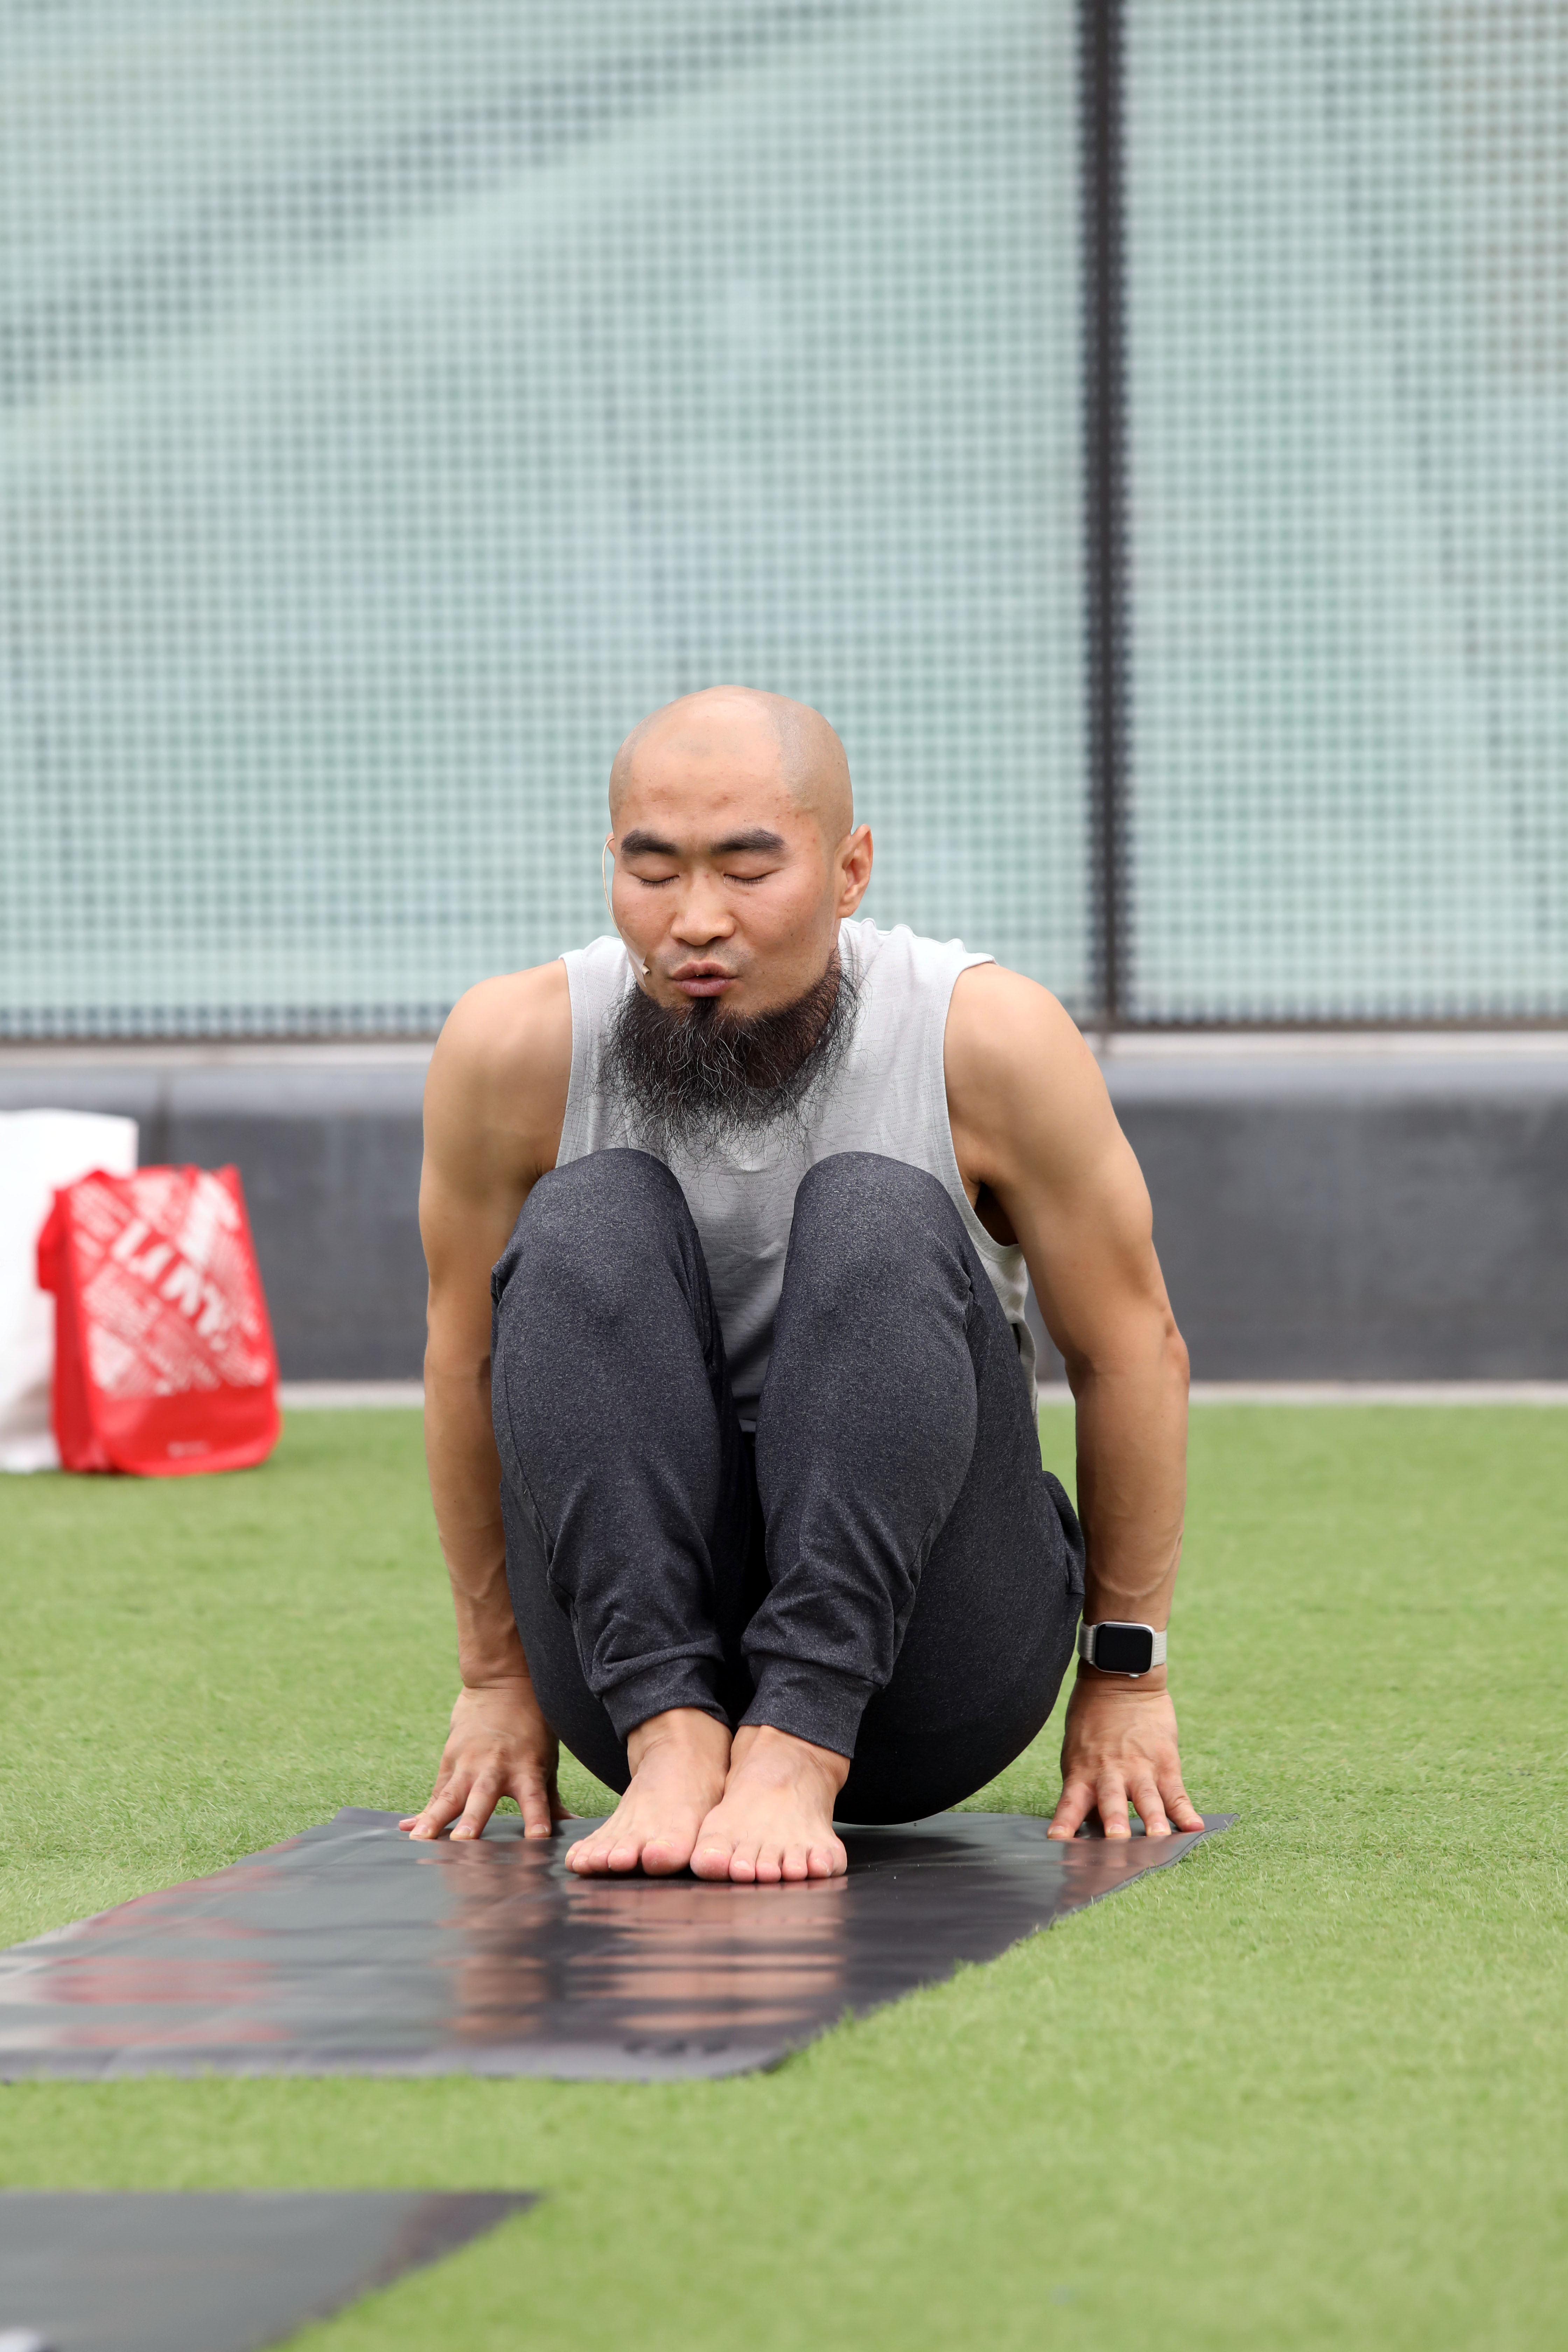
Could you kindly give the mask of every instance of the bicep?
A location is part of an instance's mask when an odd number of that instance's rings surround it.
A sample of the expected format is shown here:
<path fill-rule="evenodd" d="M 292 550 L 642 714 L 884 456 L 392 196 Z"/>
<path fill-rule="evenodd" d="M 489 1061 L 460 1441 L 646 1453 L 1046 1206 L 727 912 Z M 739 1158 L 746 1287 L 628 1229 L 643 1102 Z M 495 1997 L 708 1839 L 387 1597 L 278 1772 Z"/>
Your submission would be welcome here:
<path fill-rule="evenodd" d="M 521 1021 L 511 1002 L 486 1002 L 493 983 L 474 992 L 455 1009 L 432 1057 L 425 1100 L 425 1147 L 419 1201 L 420 1227 L 429 1276 L 428 1316 L 431 1349 L 437 1360 L 468 1369 L 489 1356 L 491 1268 L 502 1254 L 531 1185 L 554 1155 L 565 1081 L 554 1066 L 561 1058 L 561 1038 L 552 1031 L 552 1004 L 523 1004 Z M 521 979 L 552 982 L 550 972 Z M 497 1013 L 511 1015 L 505 1027 Z M 569 1026 L 564 1053 L 569 1066 Z"/>
<path fill-rule="evenodd" d="M 1068 1364 L 1090 1363 L 1104 1367 L 1143 1352 L 1155 1334 L 1162 1338 L 1174 1328 L 1153 1244 L 1151 1200 L 1135 1157 L 1112 1117 L 1102 1148 L 1092 1155 L 1073 1155 L 1065 1168 L 1046 1154 L 1021 1172 L 1016 1202 L 1009 1203 L 1047 1329 Z"/>
<path fill-rule="evenodd" d="M 430 1348 L 437 1361 L 468 1365 L 489 1355 L 490 1319 L 489 1272 L 504 1250 L 529 1187 L 522 1183 L 480 1190 L 471 1181 L 456 1181 L 427 1145 L 420 1188 L 419 1218 L 428 1272 L 427 1318 Z"/>
<path fill-rule="evenodd" d="M 1067 1361 L 1105 1363 L 1145 1347 L 1152 1333 L 1173 1328 L 1153 1244 L 1151 1200 L 1136 1159 L 1120 1127 L 1098 1065 L 1070 1018 L 1055 1000 L 1035 984 L 991 967 L 954 1008 L 960 1023 L 949 1058 L 950 1107 L 968 1142 L 975 1171 L 994 1193 L 1023 1248 L 1047 1328 Z"/>

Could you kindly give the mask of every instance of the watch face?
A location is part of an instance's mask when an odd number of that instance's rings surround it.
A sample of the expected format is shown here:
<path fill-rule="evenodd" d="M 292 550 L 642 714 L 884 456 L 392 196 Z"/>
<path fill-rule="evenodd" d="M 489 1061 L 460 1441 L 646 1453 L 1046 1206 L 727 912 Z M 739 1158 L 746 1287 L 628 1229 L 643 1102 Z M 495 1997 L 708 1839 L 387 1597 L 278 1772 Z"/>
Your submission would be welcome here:
<path fill-rule="evenodd" d="M 1153 1634 L 1144 1624 L 1101 1623 L 1096 1630 L 1093 1664 L 1099 1668 L 1114 1673 L 1140 1675 L 1149 1672 L 1152 1662 Z"/>

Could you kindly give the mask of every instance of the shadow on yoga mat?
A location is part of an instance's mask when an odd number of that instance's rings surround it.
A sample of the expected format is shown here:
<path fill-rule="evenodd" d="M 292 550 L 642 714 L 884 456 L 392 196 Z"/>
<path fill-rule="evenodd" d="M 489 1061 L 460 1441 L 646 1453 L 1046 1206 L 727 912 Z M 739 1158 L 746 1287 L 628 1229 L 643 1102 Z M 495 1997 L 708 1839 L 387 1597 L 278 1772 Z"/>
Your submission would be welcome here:
<path fill-rule="evenodd" d="M 35 2352 L 252 2352 L 455 2250 L 536 2200 L 521 2193 L 328 2192 L 0 2192 L 0 2345 Z"/>
<path fill-rule="evenodd" d="M 1158 1840 L 1048 1842 L 1043 1818 L 958 1811 L 905 1827 L 847 1830 L 847 1876 L 779 1887 L 703 1883 L 691 1877 L 577 1879 L 561 1863 L 566 1846 L 597 1824 L 574 1821 L 551 1843 L 524 1842 L 516 1817 L 493 1821 L 480 1842 L 413 1843 L 389 1814 L 345 1808 L 334 1821 L 205 1878 L 135 1900 L 0 1954 L 0 2078 L 180 2074 L 471 2074 L 647 2080 L 730 2074 L 773 2063 L 847 2013 L 864 2013 L 967 1962 L 994 1958 L 1019 1938 L 1180 1857 L 1235 1816 L 1205 1816 L 1205 1830 Z"/>

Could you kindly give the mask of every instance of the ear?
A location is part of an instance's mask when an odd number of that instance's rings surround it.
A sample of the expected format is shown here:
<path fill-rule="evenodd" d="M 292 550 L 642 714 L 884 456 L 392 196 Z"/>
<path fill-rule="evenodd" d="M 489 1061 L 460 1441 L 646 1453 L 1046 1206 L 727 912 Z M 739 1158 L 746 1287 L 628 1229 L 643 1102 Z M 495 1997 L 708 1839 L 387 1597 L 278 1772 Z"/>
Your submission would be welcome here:
<path fill-rule="evenodd" d="M 603 895 L 613 925 L 635 969 L 638 961 L 637 955 L 628 946 L 616 923 L 611 900 L 606 868 L 606 859 L 614 836 L 613 833 L 605 835 L 601 855 L 601 879 Z M 644 959 L 640 965 L 640 975 L 644 980 L 649 976 L 652 965 Z"/>
<path fill-rule="evenodd" d="M 840 842 L 834 856 L 837 887 L 836 915 L 840 920 L 853 914 L 863 898 L 870 880 L 873 858 L 872 840 L 869 826 L 862 823 Z"/>

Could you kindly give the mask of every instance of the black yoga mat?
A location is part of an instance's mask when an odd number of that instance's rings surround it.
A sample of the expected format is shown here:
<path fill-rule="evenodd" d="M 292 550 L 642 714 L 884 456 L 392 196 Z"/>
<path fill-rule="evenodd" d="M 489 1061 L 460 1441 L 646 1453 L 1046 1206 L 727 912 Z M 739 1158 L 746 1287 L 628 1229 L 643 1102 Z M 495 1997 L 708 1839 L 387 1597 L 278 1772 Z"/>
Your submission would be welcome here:
<path fill-rule="evenodd" d="M 1043 1818 L 958 1811 L 905 1827 L 847 1830 L 847 1876 L 777 1887 L 703 1883 L 689 1876 L 577 1879 L 562 1864 L 565 1846 L 597 1824 L 574 1822 L 552 1842 L 525 1842 L 515 1816 L 494 1821 L 480 1842 L 413 1843 L 388 1814 L 347 1808 L 333 1821 L 205 1878 L 136 1900 L 0 1955 L 0 2081 L 48 2075 L 92 2079 L 146 2074 L 472 2074 L 638 2080 L 722 2074 L 770 2064 L 847 2013 L 862 2013 L 973 1962 L 1179 1858 L 1235 1816 L 1206 1816 L 1205 1830 L 1158 1839 L 1048 1841 Z"/>
<path fill-rule="evenodd" d="M 47 2352 L 251 2352 L 451 2252 L 535 2200 L 521 2193 L 330 2192 L 73 2193 L 0 2191 L 0 2342 Z"/>

